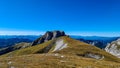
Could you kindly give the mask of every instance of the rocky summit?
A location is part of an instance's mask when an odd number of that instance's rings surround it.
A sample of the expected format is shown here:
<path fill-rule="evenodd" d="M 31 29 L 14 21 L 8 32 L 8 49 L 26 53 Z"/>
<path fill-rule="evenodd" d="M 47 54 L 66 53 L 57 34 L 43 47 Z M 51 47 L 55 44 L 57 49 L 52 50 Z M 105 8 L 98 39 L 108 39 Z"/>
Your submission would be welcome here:
<path fill-rule="evenodd" d="M 47 31 L 44 35 L 39 38 L 32 43 L 33 46 L 31 46 L 31 43 L 23 43 L 14 45 L 12 48 L 8 48 L 12 50 L 6 52 L 0 56 L 0 64 L 1 62 L 0 68 L 119 68 L 120 66 L 120 59 L 101 49 L 97 47 L 90 44 L 85 43 L 81 41 L 73 39 L 73 38 L 66 36 L 66 34 L 62 31 Z M 6 49 L 2 49 L 1 52 L 8 50 L 7 47 Z M 115 44 L 120 44 L 119 42 Z"/>
<path fill-rule="evenodd" d="M 32 46 L 46 42 L 50 40 L 52 40 L 59 37 L 63 36 L 67 36 L 66 35 L 64 31 L 47 31 L 44 35 L 39 38 L 32 43 Z"/>

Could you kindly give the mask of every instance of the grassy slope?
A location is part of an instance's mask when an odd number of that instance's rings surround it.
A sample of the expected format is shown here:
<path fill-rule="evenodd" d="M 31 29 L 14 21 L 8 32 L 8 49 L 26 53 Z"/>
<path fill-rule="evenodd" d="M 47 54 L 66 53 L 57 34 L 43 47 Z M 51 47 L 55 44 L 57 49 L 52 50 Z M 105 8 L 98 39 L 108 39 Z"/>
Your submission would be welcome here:
<path fill-rule="evenodd" d="M 19 64 L 27 64 L 25 65 L 29 67 L 27 68 L 34 68 L 36 65 L 36 68 L 40 66 L 43 68 L 44 66 L 48 66 L 49 67 L 54 66 L 55 68 L 60 66 L 61 67 L 65 67 L 65 68 L 70 66 L 70 65 L 78 67 L 91 66 L 92 66 L 92 68 L 96 67 L 101 68 L 115 68 L 120 67 L 120 59 L 119 59 L 112 55 L 96 47 L 79 41 L 71 39 L 72 38 L 65 37 L 61 37 L 58 39 L 64 39 L 64 42 L 69 44 L 68 45 L 67 48 L 62 49 L 62 50 L 54 52 L 55 53 L 51 53 L 51 50 L 46 55 L 52 54 L 56 54 L 57 53 L 65 56 L 68 57 L 63 60 L 68 62 L 60 62 L 61 60 L 61 58 L 59 58 L 51 56 L 47 56 L 40 54 L 35 54 L 38 53 L 47 46 L 53 42 L 53 40 L 49 41 L 45 43 L 34 46 L 29 47 L 24 49 L 17 50 L 9 53 L 2 56 L 1 57 L 0 62 L 4 64 L 3 65 L 7 63 L 5 59 L 9 58 L 10 55 L 13 58 L 9 59 L 14 61 L 12 62 L 16 62 L 12 64 L 15 66 L 17 66 Z M 77 56 L 77 54 L 83 55 L 87 52 L 88 52 L 100 54 L 105 56 L 106 57 L 102 60 L 98 60 L 89 58 L 85 58 L 80 56 Z M 44 60 L 46 61 L 42 61 L 43 58 L 45 58 Z M 54 47 L 53 45 L 53 48 L 50 49 L 53 49 Z M 33 55 L 28 55 L 31 54 Z M 7 56 L 8 56 L 8 57 L 4 57 Z M 25 59 L 22 59 L 23 58 Z"/>
<path fill-rule="evenodd" d="M 77 54 L 82 55 L 83 55 L 88 52 L 93 53 L 100 54 L 105 56 L 105 60 L 118 61 L 120 60 L 118 59 L 114 56 L 96 47 L 85 43 L 81 42 L 77 40 L 74 40 L 65 36 L 63 37 L 59 37 L 65 40 L 64 41 L 64 42 L 68 43 L 68 47 L 54 53 L 66 54 L 75 55 L 79 55 Z M 2 56 L 10 56 L 13 55 L 11 56 L 17 55 L 15 56 L 20 55 L 34 54 L 39 52 L 43 50 L 42 49 L 49 45 L 54 41 L 52 40 L 50 41 L 49 41 L 45 43 L 34 46 L 33 46 L 26 48 L 14 51 L 4 55 Z"/>
<path fill-rule="evenodd" d="M 66 53 L 64 54 L 71 54 L 78 55 L 76 54 L 83 55 L 88 52 L 97 54 L 101 54 L 101 55 L 105 56 L 104 60 L 108 60 L 113 61 L 120 62 L 120 59 L 119 59 L 112 55 L 106 52 L 105 51 L 98 48 L 89 44 L 87 44 L 83 42 L 77 41 L 79 40 L 74 40 L 70 38 L 64 37 L 60 37 L 64 39 L 67 44 L 68 42 L 68 47 L 63 49 L 63 50 L 57 52 L 62 54 Z"/>
<path fill-rule="evenodd" d="M 12 66 L 16 68 L 119 68 L 120 66 L 120 64 L 115 62 L 100 60 L 93 59 L 89 58 L 87 58 L 76 56 L 66 55 L 58 54 L 58 56 L 55 56 L 55 54 L 32 54 L 28 55 L 24 55 L 20 56 L 8 57 L 0 58 L 0 64 L 1 62 L 0 68 L 10 68 L 8 67 Z M 65 57 L 60 57 L 63 56 Z"/>
<path fill-rule="evenodd" d="M 51 41 L 53 40 L 49 41 L 45 43 L 34 46 L 30 46 L 30 47 L 18 50 L 14 51 L 11 52 L 4 55 L 2 56 L 17 56 L 22 55 L 33 54 L 37 53 L 41 50 L 53 42 Z"/>

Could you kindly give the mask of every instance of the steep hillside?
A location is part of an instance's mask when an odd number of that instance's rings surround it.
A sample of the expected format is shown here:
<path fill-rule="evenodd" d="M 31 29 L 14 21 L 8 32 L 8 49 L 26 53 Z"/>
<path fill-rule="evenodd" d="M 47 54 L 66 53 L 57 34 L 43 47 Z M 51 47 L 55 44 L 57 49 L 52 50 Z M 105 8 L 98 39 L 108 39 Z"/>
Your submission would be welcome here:
<path fill-rule="evenodd" d="M 119 68 L 120 66 L 120 59 L 119 59 L 112 55 L 94 46 L 81 42 L 77 40 L 75 40 L 66 36 L 62 36 L 64 37 L 55 38 L 57 39 L 47 41 L 47 42 L 26 48 L 10 52 L 10 53 L 3 55 L 0 58 L 0 64 L 1 62 L 0 68 L 32 68 Z"/>
<path fill-rule="evenodd" d="M 60 37 L 54 40 L 51 40 L 42 44 L 39 44 L 35 46 L 33 46 L 26 48 L 14 51 L 4 55 L 2 56 L 8 56 L 6 57 L 13 56 L 26 55 L 31 54 L 35 54 L 50 53 L 57 53 L 67 55 L 71 55 L 83 57 L 90 58 L 105 60 L 114 61 L 119 62 L 119 59 L 118 59 L 112 55 L 94 46 L 78 41 L 65 36 L 64 37 Z"/>
<path fill-rule="evenodd" d="M 7 53 L 0 56 L 0 64 L 1 62 L 0 68 L 119 68 L 120 66 L 120 59 L 108 53 L 103 50 L 100 49 L 95 46 L 82 42 L 78 40 L 73 39 L 65 35 L 65 33 L 60 31 L 54 31 L 50 32 L 46 32 L 45 35 L 42 36 L 33 42 L 31 46 L 31 44 L 23 43 L 13 46 L 12 50 L 13 49 L 16 49 L 12 51 Z M 5 50 L 4 48 L 3 50 Z"/>
<path fill-rule="evenodd" d="M 64 31 L 59 31 L 55 30 L 57 31 L 48 31 L 42 36 L 41 36 L 37 39 L 31 43 L 24 43 L 26 42 L 22 43 L 24 42 L 18 43 L 16 44 L 5 48 L 1 48 L 0 51 L 0 55 L 8 53 L 12 51 L 21 49 L 26 48 L 32 46 L 34 46 L 38 44 L 41 44 L 50 40 L 53 40 L 57 38 L 62 36 L 66 36 Z M 17 39 L 16 40 L 17 42 Z"/>

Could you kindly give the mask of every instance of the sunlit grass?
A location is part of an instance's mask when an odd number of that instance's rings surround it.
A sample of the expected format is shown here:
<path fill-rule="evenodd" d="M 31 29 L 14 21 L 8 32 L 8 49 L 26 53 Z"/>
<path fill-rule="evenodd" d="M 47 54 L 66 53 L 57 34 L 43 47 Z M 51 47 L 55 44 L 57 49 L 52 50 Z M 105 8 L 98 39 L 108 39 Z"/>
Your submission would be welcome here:
<path fill-rule="evenodd" d="M 96 47 L 77 40 L 72 39 L 68 37 L 64 36 L 65 37 L 61 37 L 58 39 L 63 39 L 66 44 L 67 42 L 67 48 L 65 48 L 61 50 L 53 52 L 51 51 L 54 49 L 55 45 L 53 40 L 51 40 L 42 44 L 37 45 L 35 46 L 31 46 L 27 48 L 22 49 L 11 52 L 0 57 L 0 63 L 3 65 L 0 65 L 2 68 L 5 68 L 9 66 L 8 63 L 11 61 L 12 62 L 11 65 L 12 66 L 19 68 L 24 68 L 22 67 L 29 68 L 116 68 L 120 67 L 120 59 L 108 53 L 103 50 L 100 49 Z M 84 55 L 88 52 L 102 55 L 105 57 L 103 59 L 99 60 L 91 58 L 86 58 L 83 56 L 78 56 L 80 55 Z M 54 46 L 47 52 L 49 53 L 44 53 L 44 51 L 43 51 L 45 47 L 46 47 L 51 44 Z"/>

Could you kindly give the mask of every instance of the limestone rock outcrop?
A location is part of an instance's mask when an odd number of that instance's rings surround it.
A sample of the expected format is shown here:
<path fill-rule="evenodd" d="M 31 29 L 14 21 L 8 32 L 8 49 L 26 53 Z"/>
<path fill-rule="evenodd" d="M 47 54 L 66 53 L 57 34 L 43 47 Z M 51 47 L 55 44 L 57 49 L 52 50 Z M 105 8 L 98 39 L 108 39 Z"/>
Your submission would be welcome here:
<path fill-rule="evenodd" d="M 110 43 L 106 46 L 105 51 L 111 53 L 113 55 L 118 57 L 119 59 L 120 57 L 120 39 L 117 40 Z"/>
<path fill-rule="evenodd" d="M 32 43 L 32 46 L 43 43 L 47 41 L 52 40 L 59 37 L 63 36 L 67 36 L 66 35 L 64 31 L 47 31 L 44 35 L 39 38 Z"/>

